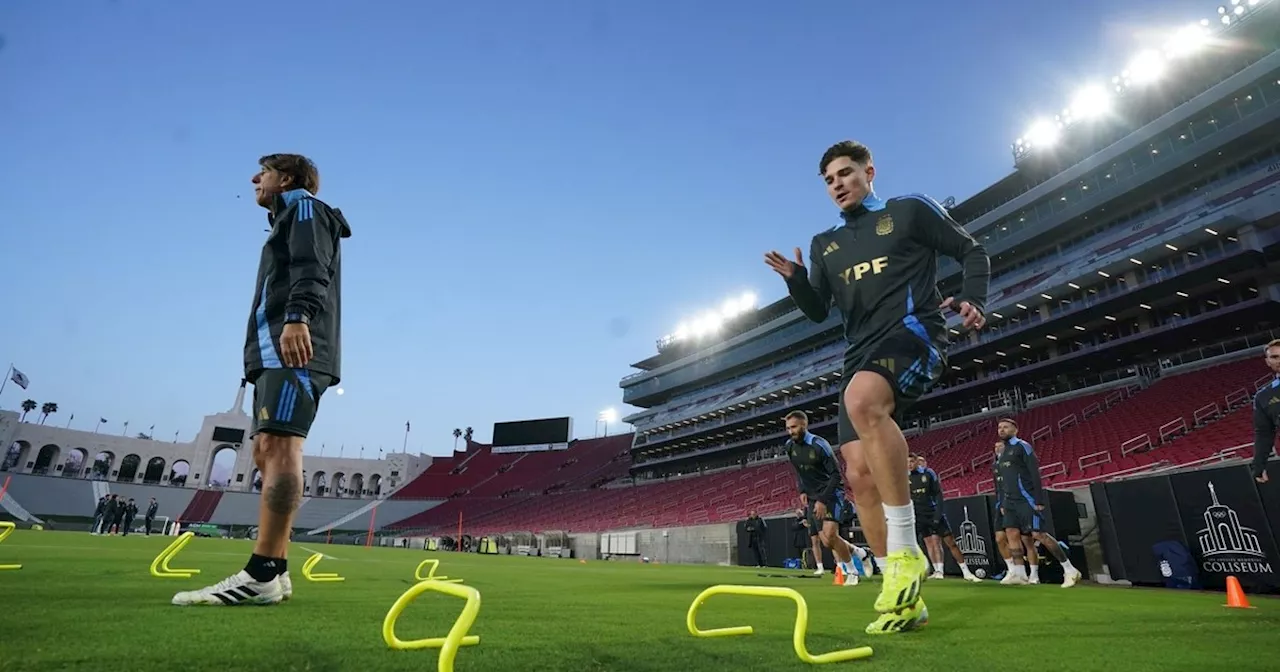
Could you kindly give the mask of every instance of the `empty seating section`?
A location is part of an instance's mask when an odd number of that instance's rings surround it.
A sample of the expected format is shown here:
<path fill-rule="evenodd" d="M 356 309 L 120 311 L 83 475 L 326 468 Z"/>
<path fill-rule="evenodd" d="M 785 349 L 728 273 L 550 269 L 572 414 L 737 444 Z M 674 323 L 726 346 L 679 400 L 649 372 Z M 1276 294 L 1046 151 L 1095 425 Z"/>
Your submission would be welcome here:
<path fill-rule="evenodd" d="M 663 527 L 732 521 L 745 517 L 750 510 L 774 514 L 798 506 L 793 473 L 785 460 L 772 460 L 706 474 L 624 487 L 596 487 L 627 472 L 629 436 L 580 441 L 564 452 L 494 455 L 484 446 L 472 445 L 459 463 L 468 465 L 460 474 L 424 473 L 431 486 L 410 484 L 394 496 L 427 491 L 445 495 L 471 490 L 401 521 L 379 516 L 385 527 L 410 533 L 455 534 L 461 518 L 464 533 L 475 535 L 519 531 L 565 530 L 586 532 L 635 527 Z M 1143 390 L 1136 378 L 1129 384 L 1057 401 L 1051 400 L 1014 414 L 1021 436 L 1035 445 L 1046 484 L 1073 483 L 1162 462 L 1178 464 L 1194 461 L 1251 441 L 1249 402 L 1266 373 L 1255 357 L 1158 379 Z M 990 471 L 999 413 L 926 433 L 908 439 L 912 450 L 927 455 L 951 496 L 992 490 Z M 486 464 L 488 472 L 467 475 L 478 464 Z"/>

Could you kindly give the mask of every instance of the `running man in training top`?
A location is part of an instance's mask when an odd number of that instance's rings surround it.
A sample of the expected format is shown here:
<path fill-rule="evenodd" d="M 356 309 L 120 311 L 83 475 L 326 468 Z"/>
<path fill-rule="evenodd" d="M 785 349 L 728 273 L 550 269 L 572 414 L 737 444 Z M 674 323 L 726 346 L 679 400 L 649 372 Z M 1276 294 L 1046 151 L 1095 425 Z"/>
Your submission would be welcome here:
<path fill-rule="evenodd" d="M 908 487 L 908 445 L 897 423 L 911 404 L 933 388 L 946 368 L 947 329 L 943 309 L 959 311 L 966 329 L 981 329 L 985 323 L 984 310 L 991 266 L 985 250 L 933 200 L 920 194 L 882 200 L 871 189 L 876 172 L 870 151 L 862 144 L 845 141 L 830 147 L 818 164 L 829 195 L 842 212 L 843 224 L 813 236 L 807 270 L 801 250 L 796 247 L 793 261 L 774 251 L 765 255 L 767 264 L 785 279 L 792 298 L 806 316 L 817 323 L 826 319 L 833 301 L 842 316 L 846 341 L 839 414 L 838 439 L 861 524 L 874 553 L 883 557 L 884 584 L 874 607 L 882 615 L 865 630 L 872 635 L 898 632 L 925 623 L 928 614 L 919 593 L 929 565 L 916 540 L 914 513 Z M 960 295 L 943 299 L 936 289 L 939 252 L 962 263 L 965 277 Z"/>

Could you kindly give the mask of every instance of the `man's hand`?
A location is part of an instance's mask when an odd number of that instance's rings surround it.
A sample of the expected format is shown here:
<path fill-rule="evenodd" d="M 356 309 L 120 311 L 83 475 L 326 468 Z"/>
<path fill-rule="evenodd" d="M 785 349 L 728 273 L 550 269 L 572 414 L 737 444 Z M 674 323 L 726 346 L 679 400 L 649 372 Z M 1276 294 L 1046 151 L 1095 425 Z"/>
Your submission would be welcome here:
<path fill-rule="evenodd" d="M 814 516 L 818 521 L 822 521 L 825 519 L 827 512 L 827 507 L 822 501 L 815 501 L 814 506 Z"/>
<path fill-rule="evenodd" d="M 1045 508 L 1046 507 L 1042 504 L 1037 504 L 1035 508 L 1038 512 L 1043 512 Z"/>
<path fill-rule="evenodd" d="M 1001 515 L 1005 515 L 1005 509 L 1002 505 L 999 509 L 999 511 Z"/>
<path fill-rule="evenodd" d="M 963 321 L 963 326 L 967 329 L 973 329 L 980 330 L 985 326 L 986 320 L 981 310 L 968 301 L 960 301 L 957 307 L 954 297 L 948 297 L 941 303 L 940 308 L 944 310 L 950 308 L 957 311 L 962 317 Z"/>
<path fill-rule="evenodd" d="M 282 357 L 285 365 L 291 368 L 304 368 L 311 359 L 313 355 L 312 343 L 309 326 L 303 323 L 286 323 L 283 328 L 280 340 Z"/>
<path fill-rule="evenodd" d="M 787 259 L 777 252 L 773 251 L 765 254 L 765 261 L 771 268 L 786 280 L 790 280 L 797 272 L 802 272 L 804 268 L 804 262 L 801 249 L 798 247 L 794 249 L 795 260 L 793 261 Z"/>
<path fill-rule="evenodd" d="M 802 507 L 807 507 L 808 503 L 807 495 L 802 492 L 799 496 Z"/>

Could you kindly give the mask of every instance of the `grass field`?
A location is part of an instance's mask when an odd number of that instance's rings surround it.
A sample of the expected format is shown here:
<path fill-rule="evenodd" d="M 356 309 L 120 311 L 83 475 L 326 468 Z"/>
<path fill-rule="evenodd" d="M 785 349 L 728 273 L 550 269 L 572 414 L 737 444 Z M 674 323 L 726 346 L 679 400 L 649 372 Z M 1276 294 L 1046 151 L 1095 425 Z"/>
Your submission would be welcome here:
<path fill-rule="evenodd" d="M 394 600 L 412 584 L 415 565 L 427 555 L 441 559 L 440 573 L 463 578 L 483 594 L 482 608 L 472 631 L 482 642 L 458 653 L 456 670 L 771 671 L 813 669 L 797 660 L 789 643 L 795 608 L 785 600 L 729 596 L 714 597 L 700 612 L 700 627 L 754 624 L 756 635 L 698 640 L 686 632 L 683 619 L 692 600 L 703 588 L 720 583 L 784 585 L 801 591 L 810 607 L 809 649 L 816 653 L 868 644 L 876 649 L 871 660 L 821 666 L 825 669 L 922 670 L 1057 668 L 1075 670 L 1276 670 L 1280 660 L 1280 601 L 1253 596 L 1254 610 L 1225 610 L 1223 594 L 1093 587 L 971 585 L 952 579 L 927 585 L 931 624 L 918 632 L 872 640 L 861 631 L 869 619 L 878 581 L 851 588 L 832 586 L 830 580 L 763 578 L 753 569 L 467 555 L 380 548 L 295 545 L 290 553 L 296 592 L 292 601 L 268 608 L 173 607 L 168 602 L 175 591 L 208 585 L 240 569 L 250 549 L 249 541 L 195 538 L 173 565 L 203 570 L 191 580 L 149 577 L 148 564 L 171 537 L 96 537 L 83 533 L 17 531 L 0 546 L 0 563 L 23 563 L 22 570 L 0 572 L 0 671 L 284 670 L 436 670 L 437 651 L 390 651 L 379 636 L 382 619 Z M 427 594 L 407 609 L 397 629 L 402 639 L 445 635 L 464 603 L 450 596 Z M 342 583 L 309 583 L 299 575 L 308 547 L 332 555 L 316 571 L 337 571 L 348 579 Z"/>

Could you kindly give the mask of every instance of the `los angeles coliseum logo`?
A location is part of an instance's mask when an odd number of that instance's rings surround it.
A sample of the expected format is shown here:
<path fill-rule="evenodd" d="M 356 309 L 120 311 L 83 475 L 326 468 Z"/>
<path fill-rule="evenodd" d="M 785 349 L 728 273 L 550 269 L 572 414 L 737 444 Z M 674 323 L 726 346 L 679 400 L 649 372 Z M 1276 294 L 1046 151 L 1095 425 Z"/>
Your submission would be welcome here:
<path fill-rule="evenodd" d="M 956 539 L 957 545 L 965 559 L 965 564 L 972 568 L 986 568 L 990 566 L 990 560 L 987 550 L 987 543 L 976 525 L 970 518 L 967 505 L 964 509 L 964 519 L 960 526 L 960 532 Z"/>
<path fill-rule="evenodd" d="M 1272 573 L 1272 568 L 1266 557 L 1255 529 L 1242 525 L 1235 510 L 1219 502 L 1214 484 L 1210 481 L 1208 485 L 1213 503 L 1203 512 L 1205 527 L 1197 532 L 1197 539 L 1201 552 L 1203 571 L 1226 574 L 1235 573 Z"/>

